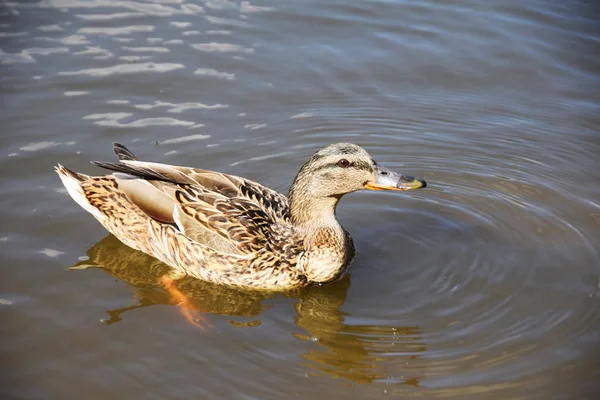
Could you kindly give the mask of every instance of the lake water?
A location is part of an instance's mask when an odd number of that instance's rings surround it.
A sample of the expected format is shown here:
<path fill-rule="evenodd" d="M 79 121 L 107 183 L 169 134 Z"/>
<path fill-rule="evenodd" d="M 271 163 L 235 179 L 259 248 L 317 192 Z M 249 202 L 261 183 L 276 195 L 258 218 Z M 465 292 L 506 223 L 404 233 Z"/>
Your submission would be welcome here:
<path fill-rule="evenodd" d="M 590 2 L 436 0 L 424 1 L 123 1 L 47 0 L 0 2 L 1 184 L 0 238 L 1 392 L 2 399 L 191 399 L 374 398 L 529 399 L 597 399 L 600 379 L 600 112 L 599 9 Z M 190 302 L 181 305 L 159 282 L 168 267 L 121 244 L 69 198 L 52 168 L 57 162 L 90 175 L 103 173 L 88 160 L 113 160 L 112 141 L 124 143 L 142 159 L 204 168 L 245 176 L 285 193 L 299 168 L 312 153 L 330 142 L 348 141 L 364 146 L 377 161 L 393 170 L 427 179 L 428 189 L 405 193 L 358 192 L 342 199 L 337 218 L 352 235 L 358 252 L 349 277 L 333 284 L 282 295 L 261 295 L 228 289 L 187 278 L 175 283 Z"/>

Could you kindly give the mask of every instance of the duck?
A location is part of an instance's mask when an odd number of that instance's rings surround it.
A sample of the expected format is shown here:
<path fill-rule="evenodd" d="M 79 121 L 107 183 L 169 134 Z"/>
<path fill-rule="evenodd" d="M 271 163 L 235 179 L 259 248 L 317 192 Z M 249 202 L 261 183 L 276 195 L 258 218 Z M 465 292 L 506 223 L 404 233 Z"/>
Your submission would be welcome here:
<path fill-rule="evenodd" d="M 112 173 L 100 176 L 91 176 L 75 172 L 58 163 L 55 169 L 72 199 L 99 221 L 105 229 L 126 245 L 149 255 L 173 268 L 176 273 L 231 287 L 275 291 L 282 291 L 313 285 L 320 285 L 340 279 L 347 271 L 355 255 L 355 249 L 351 236 L 336 220 L 336 206 L 344 195 L 361 190 L 405 191 L 427 187 L 424 180 L 394 172 L 381 166 L 360 146 L 349 143 L 331 144 L 315 152 L 300 169 L 291 186 L 287 196 L 246 178 L 208 170 L 138 160 L 134 154 L 122 144 L 113 143 L 118 162 L 91 162 Z"/>

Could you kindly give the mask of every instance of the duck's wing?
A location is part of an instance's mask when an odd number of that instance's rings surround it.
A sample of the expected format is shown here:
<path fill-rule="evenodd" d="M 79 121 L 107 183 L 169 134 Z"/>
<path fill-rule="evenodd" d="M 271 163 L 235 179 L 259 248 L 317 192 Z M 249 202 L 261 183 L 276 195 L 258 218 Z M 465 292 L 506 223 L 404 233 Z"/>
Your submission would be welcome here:
<path fill-rule="evenodd" d="M 136 161 L 134 155 L 122 145 L 115 145 L 115 150 L 120 159 L 120 163 L 93 162 L 99 166 L 117 172 L 114 176 L 119 186 L 131 201 L 149 216 L 158 221 L 176 226 L 185 235 L 196 241 L 226 253 L 248 254 L 266 247 L 272 240 L 274 226 L 289 225 L 288 198 L 257 183 L 238 177 L 206 170 L 155 163 Z"/>
<path fill-rule="evenodd" d="M 119 159 L 120 163 L 92 162 L 97 165 L 114 171 L 139 176 L 141 172 L 148 179 L 196 186 L 203 188 L 207 191 L 218 193 L 229 198 L 243 198 L 255 203 L 271 217 L 276 222 L 289 222 L 289 204 L 286 196 L 261 184 L 242 177 L 202 169 L 158 163 L 139 161 L 131 151 L 121 144 L 114 143 L 113 148 Z"/>

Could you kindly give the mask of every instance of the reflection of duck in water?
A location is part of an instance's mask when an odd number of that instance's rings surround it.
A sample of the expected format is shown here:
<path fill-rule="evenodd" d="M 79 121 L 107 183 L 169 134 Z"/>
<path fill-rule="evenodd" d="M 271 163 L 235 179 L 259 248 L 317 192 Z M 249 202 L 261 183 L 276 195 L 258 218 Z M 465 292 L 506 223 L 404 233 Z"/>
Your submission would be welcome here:
<path fill-rule="evenodd" d="M 361 325 L 347 324 L 341 312 L 322 308 L 332 306 L 317 296 L 311 300 L 311 306 L 298 302 L 296 308 L 298 314 L 295 319 L 296 324 L 310 332 L 310 337 L 297 335 L 298 339 L 314 340 L 321 346 L 304 354 L 304 358 L 310 361 L 307 365 L 316 370 L 318 374 L 326 374 L 362 383 L 378 381 L 393 383 L 401 383 L 418 386 L 421 373 L 410 371 L 418 362 L 419 354 L 427 349 L 422 341 L 422 332 L 418 326 L 403 326 Z M 318 304 L 319 309 L 310 309 Z"/>
<path fill-rule="evenodd" d="M 344 194 L 363 189 L 378 190 L 407 190 L 425 187 L 424 181 L 394 173 L 378 166 L 365 150 L 353 144 L 341 143 L 328 146 L 314 154 L 303 166 L 296 177 L 287 197 L 261 185 L 243 178 L 210 171 L 137 161 L 134 155 L 122 145 L 114 144 L 120 163 L 95 163 L 100 166 L 117 172 L 113 175 L 92 177 L 71 171 L 59 165 L 56 169 L 72 198 L 96 218 L 123 243 L 153 256 L 185 274 L 211 282 L 240 287 L 279 290 L 332 281 L 343 275 L 354 256 L 353 240 L 335 219 L 335 207 Z"/>
<path fill-rule="evenodd" d="M 243 290 L 214 284 L 183 275 L 175 275 L 169 266 L 144 253 L 132 249 L 124 245 L 112 235 L 109 235 L 89 249 L 87 253 L 89 260 L 82 261 L 69 269 L 78 270 L 93 268 L 100 268 L 111 275 L 127 283 L 134 292 L 139 301 L 139 305 L 108 311 L 110 319 L 105 323 L 109 324 L 120 321 L 123 313 L 139 308 L 160 304 L 178 305 L 186 318 L 192 322 L 202 318 L 197 315 L 191 315 L 200 312 L 236 316 L 255 317 L 268 308 L 260 302 L 274 296 L 273 292 Z M 165 275 L 173 279 L 165 292 L 163 288 Z"/>
<path fill-rule="evenodd" d="M 390 326 L 349 324 L 346 320 L 350 316 L 341 310 L 350 284 L 350 276 L 330 285 L 312 287 L 284 292 L 279 294 L 296 299 L 295 309 L 297 314 L 293 321 L 303 330 L 293 335 L 299 339 L 317 342 L 308 344 L 309 349 L 303 356 L 308 361 L 308 366 L 316 372 L 364 383 L 378 380 L 400 382 L 413 385 L 418 384 L 421 373 L 410 370 L 426 347 L 422 342 L 420 328 L 415 326 Z M 89 259 L 75 265 L 70 269 L 100 268 L 111 275 L 126 282 L 138 300 L 139 304 L 108 311 L 110 317 L 106 324 L 118 323 L 128 311 L 159 304 L 179 305 L 187 318 L 201 319 L 199 312 L 233 316 L 232 325 L 249 327 L 259 325 L 261 321 L 257 317 L 269 308 L 262 302 L 275 296 L 273 292 L 241 290 L 211 283 L 184 276 L 174 281 L 174 287 L 188 299 L 184 304 L 179 304 L 179 299 L 174 299 L 161 286 L 161 277 L 169 272 L 170 267 L 143 253 L 131 249 L 120 242 L 110 234 L 87 251 Z M 255 318 L 247 322 L 237 317 Z"/>

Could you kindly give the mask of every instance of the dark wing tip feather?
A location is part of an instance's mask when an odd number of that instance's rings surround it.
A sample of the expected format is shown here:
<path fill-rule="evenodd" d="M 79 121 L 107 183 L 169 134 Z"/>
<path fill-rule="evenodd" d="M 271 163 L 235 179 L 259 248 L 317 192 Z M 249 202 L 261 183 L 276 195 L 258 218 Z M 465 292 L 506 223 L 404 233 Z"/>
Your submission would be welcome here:
<path fill-rule="evenodd" d="M 130 160 L 134 161 L 137 160 L 135 155 L 128 149 L 123 145 L 115 142 L 114 144 L 113 142 L 113 149 L 119 160 L 123 161 L 124 160 Z"/>
<path fill-rule="evenodd" d="M 99 161 L 91 161 L 91 163 L 102 168 L 117 172 L 125 173 L 131 175 L 144 179 L 149 180 L 155 180 L 169 182 L 174 183 L 178 183 L 178 182 L 159 172 L 154 171 L 148 168 L 120 163 L 105 162 Z"/>

